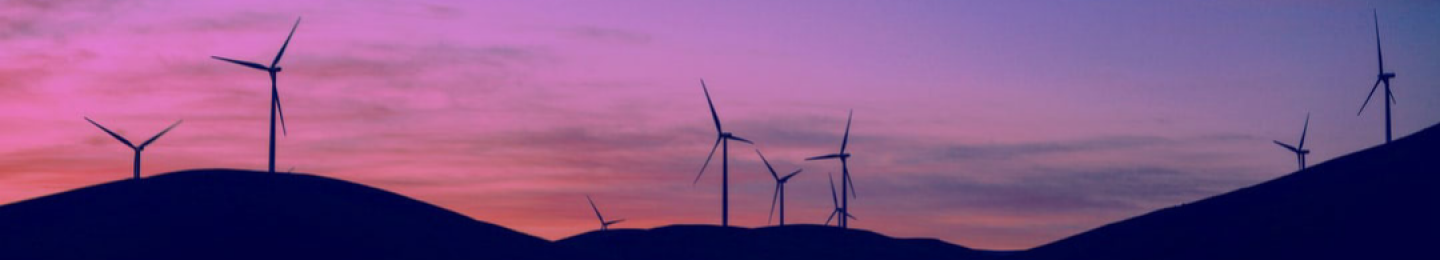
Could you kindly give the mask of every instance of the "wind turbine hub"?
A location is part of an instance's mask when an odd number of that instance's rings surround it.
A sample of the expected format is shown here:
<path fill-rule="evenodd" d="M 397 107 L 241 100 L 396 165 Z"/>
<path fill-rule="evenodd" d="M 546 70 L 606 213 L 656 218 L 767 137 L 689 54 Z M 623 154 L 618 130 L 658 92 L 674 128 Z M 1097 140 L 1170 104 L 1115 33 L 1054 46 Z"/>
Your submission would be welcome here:
<path fill-rule="evenodd" d="M 1382 73 L 1380 76 L 1381 79 L 1386 79 L 1395 78 L 1397 74 L 1393 73 Z"/>

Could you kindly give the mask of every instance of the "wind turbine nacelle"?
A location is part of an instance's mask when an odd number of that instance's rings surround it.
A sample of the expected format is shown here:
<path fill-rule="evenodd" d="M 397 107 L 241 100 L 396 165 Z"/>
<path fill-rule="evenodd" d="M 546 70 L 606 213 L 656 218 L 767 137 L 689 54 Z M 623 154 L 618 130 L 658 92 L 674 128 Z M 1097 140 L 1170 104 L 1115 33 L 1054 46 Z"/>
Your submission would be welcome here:
<path fill-rule="evenodd" d="M 1388 79 L 1391 78 L 1395 78 L 1397 74 L 1393 73 L 1383 73 L 1379 76 L 1382 78 Z"/>
<path fill-rule="evenodd" d="M 284 69 L 282 67 L 276 66 L 271 68 L 271 71 L 276 72 L 280 72 Z"/>

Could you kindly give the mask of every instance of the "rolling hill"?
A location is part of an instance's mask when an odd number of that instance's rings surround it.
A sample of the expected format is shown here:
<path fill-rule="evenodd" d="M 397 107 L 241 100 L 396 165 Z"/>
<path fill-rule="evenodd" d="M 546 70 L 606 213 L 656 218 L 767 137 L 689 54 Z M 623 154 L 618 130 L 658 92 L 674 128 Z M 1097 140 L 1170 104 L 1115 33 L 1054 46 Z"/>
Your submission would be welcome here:
<path fill-rule="evenodd" d="M 546 259 L 567 258 L 548 241 L 491 224 L 479 222 L 454 212 L 389 192 L 343 181 L 318 176 L 229 170 L 193 170 L 160 175 L 143 179 L 117 181 L 15 203 L 0 207 L 0 259 Z"/>
<path fill-rule="evenodd" d="M 1440 128 L 1433 127 L 1390 143 L 1334 159 L 1270 181 L 1180 206 L 1160 210 L 1111 224 L 1014 255 L 1013 259 L 1399 259 L 1410 259 L 1433 254 L 1440 230 L 1440 151 Z"/>
<path fill-rule="evenodd" d="M 137 180 L 116 181 L 0 206 L 0 259 L 641 259 L 1082 259 L 1405 259 L 1428 255 L 1440 230 L 1440 169 L 1434 165 L 1440 154 L 1430 150 L 1440 146 L 1440 128 L 1433 127 L 1394 142 L 1341 157 L 1276 179 L 1206 199 L 1141 215 L 1019 253 L 975 250 L 937 240 L 893 238 L 869 231 L 812 225 L 754 228 L 721 227 L 706 225 L 676 225 L 645 230 L 625 229 L 591 232 L 552 242 L 480 221 L 429 204 L 375 188 L 320 176 L 214 169 L 176 172 Z"/>
<path fill-rule="evenodd" d="M 974 250 L 933 239 L 898 239 L 863 230 L 811 225 L 790 225 L 782 227 L 769 227 L 753 229 L 707 225 L 673 225 L 648 230 L 624 229 L 591 232 L 560 240 L 556 242 L 561 247 L 576 253 L 586 255 L 588 259 L 691 259 L 695 260 L 712 259 L 985 259 L 992 258 L 1000 253 Z"/>

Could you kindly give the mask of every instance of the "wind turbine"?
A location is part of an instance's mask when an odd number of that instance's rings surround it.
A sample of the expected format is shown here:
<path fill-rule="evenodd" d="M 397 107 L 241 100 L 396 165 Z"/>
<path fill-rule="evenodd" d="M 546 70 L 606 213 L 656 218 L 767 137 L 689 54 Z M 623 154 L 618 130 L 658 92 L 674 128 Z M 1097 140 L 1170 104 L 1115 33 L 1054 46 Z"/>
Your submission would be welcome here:
<path fill-rule="evenodd" d="M 1295 153 L 1299 164 L 1300 170 L 1304 170 L 1306 168 L 1305 157 L 1310 151 L 1304 148 L 1305 140 L 1306 135 L 1308 131 L 1309 114 L 1308 113 L 1305 122 L 1304 128 L 1302 128 L 1302 134 L 1299 142 L 1297 146 L 1292 146 L 1276 140 L 1273 142 Z"/>
<path fill-rule="evenodd" d="M 127 139 L 92 120 L 87 117 L 84 117 L 87 121 L 104 131 L 121 142 L 134 150 L 134 174 L 133 179 L 139 179 L 141 170 L 141 152 L 149 145 L 182 122 L 184 120 L 180 120 L 173 124 L 139 145 L 135 145 Z"/>
<path fill-rule="evenodd" d="M 275 150 L 276 146 L 275 135 L 275 122 L 278 115 L 283 133 L 288 136 L 288 131 L 285 127 L 284 118 L 276 81 L 278 72 L 282 71 L 282 68 L 278 65 L 292 37 L 300 22 L 300 18 L 297 18 L 292 30 L 272 62 L 267 66 L 252 62 L 232 59 L 216 56 L 210 56 L 214 59 L 225 61 L 259 70 L 266 71 L 269 75 L 272 87 L 272 91 L 269 136 L 269 154 L 268 169 L 270 173 L 275 173 Z"/>
<path fill-rule="evenodd" d="M 701 79 L 702 89 L 704 91 L 717 131 L 717 137 L 716 142 L 701 169 L 692 183 L 692 185 L 698 182 L 714 155 L 717 148 L 722 149 L 722 226 L 728 227 L 728 141 L 733 140 L 753 145 L 752 141 L 736 136 L 729 132 L 725 132 L 722 127 L 716 111 L 703 79 Z"/>
<path fill-rule="evenodd" d="M 832 202 L 835 208 L 827 219 L 824 225 L 829 225 L 832 220 L 838 215 L 842 216 L 838 222 L 837 220 L 837 225 L 842 225 L 839 223 L 844 223 L 846 219 L 859 219 L 852 215 L 847 212 L 837 199 L 836 196 L 835 185 L 833 179 L 833 173 L 828 175 L 830 179 L 830 186 L 832 193 Z"/>
<path fill-rule="evenodd" d="M 791 178 L 802 171 L 804 169 L 799 169 L 783 177 L 779 176 L 778 174 L 768 161 L 758 149 L 755 150 L 765 164 L 772 176 L 776 181 L 776 186 L 774 195 L 772 195 L 772 203 L 769 215 L 770 217 L 774 216 L 776 202 L 778 201 L 780 210 L 779 219 L 779 226 L 785 226 L 784 185 Z M 767 218 L 767 224 L 770 219 L 771 218 Z"/>
<path fill-rule="evenodd" d="M 606 221 L 594 203 L 590 196 L 587 195 L 586 197 L 595 213 L 601 225 L 601 230 L 603 231 L 608 230 L 608 226 L 624 221 L 624 219 L 615 220 L 611 221 Z"/>
<path fill-rule="evenodd" d="M 848 159 L 851 155 L 845 151 L 848 143 L 848 137 L 851 121 L 853 118 L 853 110 L 851 110 L 847 119 L 846 127 L 839 153 L 824 155 L 808 158 L 805 160 L 816 160 L 839 159 L 842 165 L 842 176 L 839 206 L 842 212 L 848 212 L 848 198 L 855 196 L 853 192 L 854 188 L 848 170 Z M 848 220 L 842 217 L 837 224 L 843 228 L 848 228 Z"/>
<path fill-rule="evenodd" d="M 1387 144 L 1392 141 L 1391 118 L 1391 104 L 1395 103 L 1394 97 L 1390 87 L 1390 80 L 1396 76 L 1396 74 L 1386 72 L 1384 68 L 1383 55 L 1381 51 L 1379 30 L 1378 23 L 1378 13 L 1372 10 L 1375 22 L 1377 49 L 1377 53 L 1379 68 L 1379 73 L 1375 83 L 1362 106 L 1357 114 L 1358 117 L 1362 113 L 1370 100 L 1381 83 L 1384 83 L 1385 89 L 1385 96 L 1386 140 Z"/>

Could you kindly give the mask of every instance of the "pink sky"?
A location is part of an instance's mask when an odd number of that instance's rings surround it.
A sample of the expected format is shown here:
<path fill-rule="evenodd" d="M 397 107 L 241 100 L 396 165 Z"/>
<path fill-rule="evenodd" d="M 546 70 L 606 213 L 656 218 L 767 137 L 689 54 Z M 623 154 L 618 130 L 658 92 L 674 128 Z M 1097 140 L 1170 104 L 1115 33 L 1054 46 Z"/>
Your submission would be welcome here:
<path fill-rule="evenodd" d="M 705 78 L 727 130 L 756 141 L 757 146 L 731 144 L 732 225 L 764 227 L 773 185 L 752 149 L 761 148 L 780 171 L 806 169 L 787 186 L 788 223 L 821 223 L 831 208 L 825 173 L 840 171 L 837 162 L 802 160 L 836 150 L 847 110 L 855 109 L 852 170 L 859 198 L 852 201 L 853 226 L 902 237 L 933 237 L 976 248 L 1025 249 L 1128 217 L 1250 185 L 1294 171 L 1293 156 L 1269 141 L 1295 142 L 1306 112 L 1312 113 L 1309 162 L 1316 163 L 1383 142 L 1382 108 L 1354 115 L 1376 76 L 1371 8 L 1378 8 L 1388 70 L 1396 72 L 1395 134 L 1404 136 L 1440 121 L 1440 14 L 1440 3 L 1432 1 L 1310 1 L 1170 3 L 1143 1 L 1046 2 L 940 1 L 547 1 L 450 3 L 446 1 L 133 1 L 0 1 L 0 110 L 0 143 L 0 204 L 126 178 L 130 176 L 131 151 L 82 120 L 86 115 L 132 139 L 144 139 L 179 118 L 186 122 L 145 151 L 144 175 L 194 168 L 265 168 L 268 94 L 264 73 L 208 59 L 210 54 L 254 61 L 270 60 L 296 17 L 304 17 L 284 61 L 279 85 L 291 133 L 279 139 L 277 167 L 358 182 L 411 196 L 479 219 L 554 240 L 599 228 L 583 198 L 591 194 L 610 218 L 625 218 L 627 228 L 719 222 L 718 166 L 693 187 L 691 183 L 715 137 L 698 79 Z"/>

